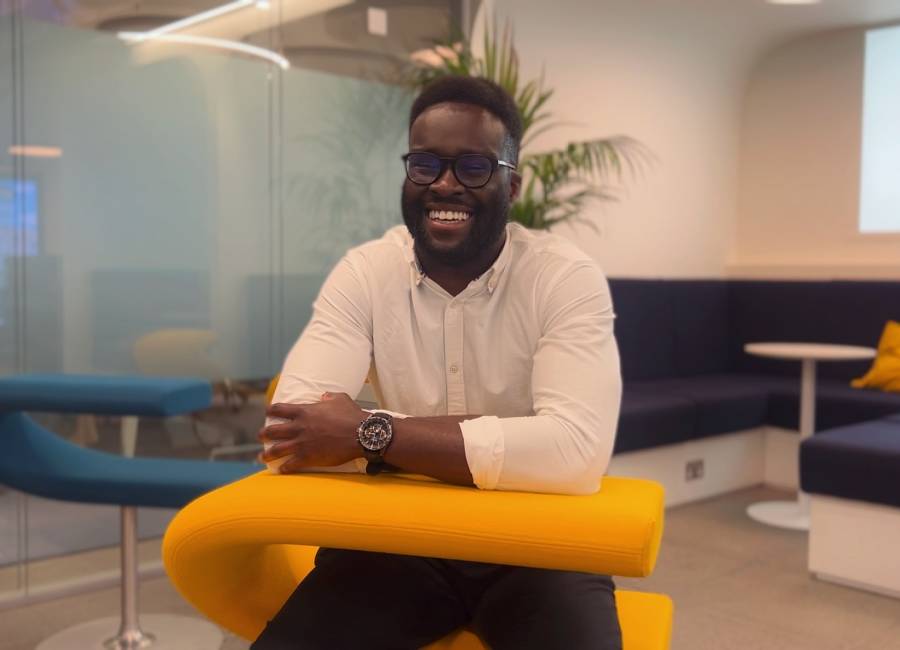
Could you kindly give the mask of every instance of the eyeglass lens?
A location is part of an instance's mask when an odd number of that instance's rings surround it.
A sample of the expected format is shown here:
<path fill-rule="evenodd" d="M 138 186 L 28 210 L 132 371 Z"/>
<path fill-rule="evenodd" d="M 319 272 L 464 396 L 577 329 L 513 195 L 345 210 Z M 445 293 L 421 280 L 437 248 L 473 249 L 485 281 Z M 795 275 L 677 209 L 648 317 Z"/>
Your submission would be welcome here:
<path fill-rule="evenodd" d="M 486 156 L 478 154 L 465 154 L 452 159 L 453 170 L 457 179 L 462 185 L 472 188 L 483 186 L 490 180 L 494 165 L 492 160 Z M 407 174 L 412 182 L 424 185 L 430 184 L 437 180 L 441 174 L 444 167 L 444 160 L 434 154 L 422 152 L 408 154 L 406 161 Z"/>

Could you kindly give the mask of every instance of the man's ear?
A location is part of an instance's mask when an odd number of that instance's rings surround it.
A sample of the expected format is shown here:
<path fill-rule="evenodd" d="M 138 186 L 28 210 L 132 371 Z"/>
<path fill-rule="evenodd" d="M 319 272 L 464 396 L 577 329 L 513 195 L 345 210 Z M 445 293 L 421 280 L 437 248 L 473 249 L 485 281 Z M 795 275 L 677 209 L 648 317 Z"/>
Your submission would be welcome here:
<path fill-rule="evenodd" d="M 516 201 L 520 194 L 522 181 L 522 177 L 520 173 L 516 171 L 511 171 L 510 178 L 510 188 L 509 197 L 511 203 Z"/>

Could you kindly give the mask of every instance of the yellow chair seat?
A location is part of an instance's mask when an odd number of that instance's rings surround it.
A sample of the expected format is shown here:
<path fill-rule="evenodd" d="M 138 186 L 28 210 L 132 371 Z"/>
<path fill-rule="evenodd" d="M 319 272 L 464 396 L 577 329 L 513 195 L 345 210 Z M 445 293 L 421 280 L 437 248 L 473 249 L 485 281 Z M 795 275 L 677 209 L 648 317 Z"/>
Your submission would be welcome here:
<path fill-rule="evenodd" d="M 617 607 L 623 638 L 623 650 L 665 650 L 669 648 L 673 613 L 672 601 L 665 595 L 630 591 L 616 590 Z M 467 630 L 461 630 L 427 646 L 426 650 L 489 650 L 476 635 Z"/>
<path fill-rule="evenodd" d="M 656 483 L 637 479 L 605 478 L 599 494 L 579 497 L 477 490 L 406 475 L 309 474 L 278 476 L 262 472 L 202 496 L 182 510 L 171 523 L 164 539 L 163 556 L 169 576 L 182 595 L 212 620 L 244 638 L 255 639 L 311 568 L 317 546 L 323 546 L 644 577 L 652 571 L 659 549 L 663 524 L 663 489 Z M 672 617 L 672 602 L 662 595 L 617 591 L 625 650 L 663 650 L 668 648 Z M 464 629 L 430 646 L 432 650 L 484 650 L 477 638 Z"/>

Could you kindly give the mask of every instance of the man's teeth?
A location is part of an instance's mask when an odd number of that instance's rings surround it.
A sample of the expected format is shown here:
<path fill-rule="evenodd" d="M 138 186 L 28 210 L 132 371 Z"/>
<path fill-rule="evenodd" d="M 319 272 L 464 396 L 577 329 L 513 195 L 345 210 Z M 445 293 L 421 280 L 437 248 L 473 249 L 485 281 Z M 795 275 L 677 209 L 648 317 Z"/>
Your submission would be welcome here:
<path fill-rule="evenodd" d="M 439 221 L 464 221 L 468 219 L 470 215 L 466 212 L 458 211 L 433 210 L 429 212 L 428 218 Z"/>

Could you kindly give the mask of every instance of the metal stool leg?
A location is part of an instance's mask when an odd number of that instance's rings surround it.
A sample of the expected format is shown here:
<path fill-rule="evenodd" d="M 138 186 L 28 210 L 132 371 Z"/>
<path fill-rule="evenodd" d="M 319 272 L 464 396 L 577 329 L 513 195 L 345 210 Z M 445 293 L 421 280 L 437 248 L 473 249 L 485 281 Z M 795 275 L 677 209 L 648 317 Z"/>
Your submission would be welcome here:
<path fill-rule="evenodd" d="M 151 646 L 155 640 L 154 635 L 144 633 L 140 628 L 138 616 L 138 572 L 137 549 L 137 509 L 133 506 L 124 506 L 120 508 L 121 532 L 121 622 L 118 634 L 104 642 L 104 646 L 113 650 L 136 650 Z"/>
<path fill-rule="evenodd" d="M 41 642 L 35 650 L 136 650 L 147 648 L 158 650 L 217 650 L 222 645 L 223 635 L 215 625 L 199 619 L 173 615 L 148 615 L 143 617 L 145 623 L 153 627 L 155 634 L 144 633 L 140 627 L 138 609 L 137 510 L 135 506 L 122 506 L 121 511 L 121 616 L 95 620 L 66 629 Z M 109 637 L 119 624 L 118 634 Z"/>

